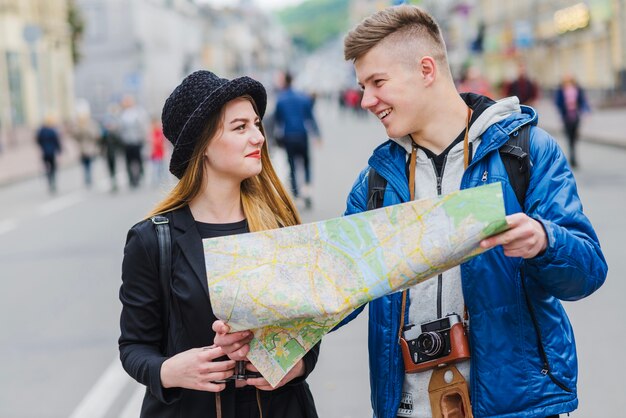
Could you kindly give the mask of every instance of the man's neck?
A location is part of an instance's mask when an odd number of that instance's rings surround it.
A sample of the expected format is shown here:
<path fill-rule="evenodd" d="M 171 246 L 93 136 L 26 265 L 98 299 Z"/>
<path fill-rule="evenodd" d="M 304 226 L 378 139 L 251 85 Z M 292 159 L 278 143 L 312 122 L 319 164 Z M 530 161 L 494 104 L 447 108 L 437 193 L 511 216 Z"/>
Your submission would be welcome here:
<path fill-rule="evenodd" d="M 437 155 L 444 151 L 458 136 L 467 126 L 468 107 L 456 91 L 449 95 L 448 100 L 441 100 L 431 108 L 431 116 L 427 123 L 419 130 L 411 134 L 412 139 L 420 146 L 428 149 Z"/>

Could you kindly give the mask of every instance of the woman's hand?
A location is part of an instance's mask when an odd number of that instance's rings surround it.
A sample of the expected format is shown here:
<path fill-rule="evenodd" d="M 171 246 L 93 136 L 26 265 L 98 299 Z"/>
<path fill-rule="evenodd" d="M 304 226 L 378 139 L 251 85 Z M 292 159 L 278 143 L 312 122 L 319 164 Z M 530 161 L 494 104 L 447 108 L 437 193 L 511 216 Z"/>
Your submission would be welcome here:
<path fill-rule="evenodd" d="M 230 328 L 227 324 L 222 321 L 218 320 L 213 323 L 212 328 L 215 333 L 214 344 L 222 349 L 224 353 L 232 360 L 247 360 L 246 357 L 249 351 L 249 347 L 248 343 L 252 340 L 253 336 L 252 332 L 248 331 L 242 331 L 229 334 Z"/>
<path fill-rule="evenodd" d="M 263 377 L 255 378 L 248 378 L 245 383 L 250 386 L 254 386 L 260 390 L 269 391 L 274 390 L 283 386 L 294 379 L 298 377 L 303 376 L 305 372 L 305 368 L 303 359 L 301 359 L 294 366 L 283 378 L 277 385 L 276 387 L 272 387 Z M 259 371 L 249 362 L 246 367 L 248 371 L 257 372 Z"/>
<path fill-rule="evenodd" d="M 196 390 L 212 392 L 220 392 L 227 386 L 223 383 L 213 383 L 216 381 L 220 381 L 233 375 L 235 362 L 231 360 L 219 361 L 213 361 L 225 354 L 220 347 L 210 346 L 211 347 L 196 348 L 185 351 L 175 355 L 166 360 L 162 365 L 160 372 L 161 383 L 164 388 L 170 388 L 177 387 Z"/>

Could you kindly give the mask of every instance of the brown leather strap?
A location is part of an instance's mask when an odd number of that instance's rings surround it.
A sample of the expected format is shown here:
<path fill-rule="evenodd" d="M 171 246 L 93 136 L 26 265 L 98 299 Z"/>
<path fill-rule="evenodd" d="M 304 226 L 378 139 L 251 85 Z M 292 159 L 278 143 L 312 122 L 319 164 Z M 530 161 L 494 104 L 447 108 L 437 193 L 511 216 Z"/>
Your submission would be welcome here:
<path fill-rule="evenodd" d="M 468 136 L 469 126 L 471 118 L 472 113 L 472 109 L 468 106 L 467 108 L 467 112 L 466 125 L 464 137 L 464 167 L 466 170 L 469 164 L 469 140 Z"/>
<path fill-rule="evenodd" d="M 216 412 L 216 417 L 218 418 L 222 418 L 222 409 L 221 398 L 221 394 L 220 392 L 216 392 L 215 394 Z"/>

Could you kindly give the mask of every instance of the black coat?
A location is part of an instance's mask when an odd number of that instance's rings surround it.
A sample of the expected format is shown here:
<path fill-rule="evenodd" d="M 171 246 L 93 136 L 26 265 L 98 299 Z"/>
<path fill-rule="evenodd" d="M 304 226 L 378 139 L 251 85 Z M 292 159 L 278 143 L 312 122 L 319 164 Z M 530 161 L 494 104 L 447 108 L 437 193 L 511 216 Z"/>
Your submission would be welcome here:
<path fill-rule="evenodd" d="M 158 247 L 154 226 L 150 220 L 145 220 L 132 227 L 128 234 L 124 253 L 120 299 L 123 305 L 120 322 L 121 334 L 119 341 L 120 356 L 124 369 L 139 382 L 147 386 L 141 413 L 141 417 L 155 418 L 159 417 L 210 418 L 216 417 L 215 393 L 176 388 L 164 389 L 160 381 L 160 367 L 168 357 L 189 349 L 212 345 L 215 335 L 211 327 L 216 318 L 210 305 L 204 260 L 202 242 L 190 209 L 186 207 L 166 214 L 170 221 L 172 241 L 172 267 L 170 316 L 168 338 L 163 338 L 162 301 L 158 270 Z M 312 396 L 305 379 L 315 366 L 319 351 L 319 344 L 304 356 L 305 375 L 276 390 L 267 392 L 260 391 L 264 417 L 317 418 Z M 234 418 L 235 394 L 234 384 L 230 383 L 221 394 L 223 418 Z M 167 345 L 167 350 L 162 349 L 162 345 Z"/>

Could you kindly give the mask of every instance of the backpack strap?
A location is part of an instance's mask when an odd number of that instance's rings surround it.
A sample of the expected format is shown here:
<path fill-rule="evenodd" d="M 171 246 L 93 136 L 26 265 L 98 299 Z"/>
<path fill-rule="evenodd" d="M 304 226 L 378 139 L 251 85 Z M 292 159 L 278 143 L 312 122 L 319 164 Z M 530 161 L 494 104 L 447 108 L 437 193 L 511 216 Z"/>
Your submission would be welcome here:
<path fill-rule="evenodd" d="M 371 210 L 380 208 L 383 206 L 384 196 L 385 189 L 387 184 L 387 180 L 380 175 L 376 170 L 370 167 L 368 174 L 368 185 L 367 206 L 367 210 Z"/>
<path fill-rule="evenodd" d="M 530 180 L 530 173 L 531 163 L 529 155 L 530 145 L 530 125 L 526 124 L 511 134 L 508 140 L 499 150 L 500 155 L 508 175 L 510 183 L 514 191 L 521 208 L 524 209 L 525 198 Z"/>
<path fill-rule="evenodd" d="M 163 328 L 164 332 L 163 337 L 162 350 L 166 355 L 167 349 L 167 342 L 169 331 L 170 294 L 171 270 L 171 260 L 172 256 L 171 243 L 171 236 L 169 222 L 169 218 L 158 215 L 150 218 L 155 227 L 159 249 L 159 277 L 162 294 L 162 314 Z"/>

